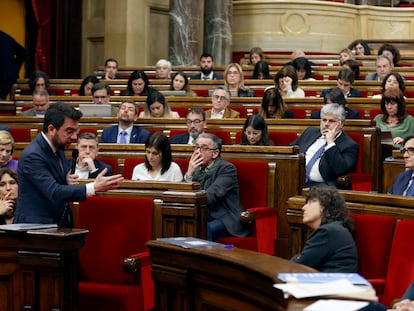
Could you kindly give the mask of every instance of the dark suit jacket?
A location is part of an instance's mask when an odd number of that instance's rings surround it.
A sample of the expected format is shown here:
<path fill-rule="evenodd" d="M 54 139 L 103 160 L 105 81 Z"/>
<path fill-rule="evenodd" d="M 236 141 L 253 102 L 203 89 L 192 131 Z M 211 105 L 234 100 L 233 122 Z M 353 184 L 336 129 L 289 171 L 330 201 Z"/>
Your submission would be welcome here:
<path fill-rule="evenodd" d="M 346 119 L 362 119 L 360 118 L 360 114 L 358 111 L 351 109 L 347 107 L 345 107 L 346 117 Z M 319 119 L 321 118 L 321 114 L 320 110 L 312 112 L 311 113 L 311 119 Z"/>
<path fill-rule="evenodd" d="M 10 80 L 14 81 L 18 78 L 18 74 L 20 69 L 22 65 L 25 60 L 26 54 L 26 50 L 9 35 L 0 30 L 0 80 Z"/>
<path fill-rule="evenodd" d="M 24 150 L 20 156 L 18 167 L 19 184 L 18 197 L 14 221 L 16 223 L 41 223 L 50 224 L 55 223 L 65 227 L 70 226 L 70 222 L 67 217 L 62 217 L 63 211 L 70 201 L 82 201 L 86 200 L 86 185 L 67 185 L 66 174 L 70 169 L 64 156 L 63 150 L 57 151 L 63 166 L 63 171 L 58 159 L 45 139 L 40 133 Z"/>
<path fill-rule="evenodd" d="M 389 194 L 400 195 L 402 195 L 408 184 L 410 179 L 413 172 L 412 170 L 407 170 L 397 175 L 393 184 L 388 191 Z"/>
<path fill-rule="evenodd" d="M 335 146 L 331 147 L 323 154 L 319 163 L 319 170 L 326 184 L 332 186 L 336 186 L 336 178 L 346 174 L 355 166 L 358 154 L 359 145 L 343 132 L 335 139 Z M 301 153 L 305 153 L 307 150 L 321 135 L 320 128 L 308 127 L 297 140 L 289 145 L 299 145 Z"/>
<path fill-rule="evenodd" d="M 311 234 L 305 244 L 302 252 L 291 259 L 292 261 L 312 267 L 322 272 L 338 272 L 351 273 L 358 272 L 358 258 L 356 246 L 352 236 L 349 230 L 343 226 L 342 222 L 336 221 L 322 225 Z"/>
<path fill-rule="evenodd" d="M 197 74 L 191 77 L 192 80 L 201 80 L 202 75 L 201 74 L 200 72 L 199 74 Z M 213 72 L 213 79 L 211 80 L 221 80 L 224 78 L 220 76 Z"/>
<path fill-rule="evenodd" d="M 362 93 L 358 90 L 354 88 L 351 88 L 349 93 L 348 96 L 349 97 L 362 97 Z M 326 89 L 322 91 L 320 97 L 325 97 L 325 96 L 329 91 L 331 89 Z"/>
<path fill-rule="evenodd" d="M 207 198 L 207 206 L 208 222 L 217 219 L 222 220 L 228 231 L 231 235 L 242 237 L 248 235 L 248 230 L 240 222 L 240 213 L 244 210 L 240 201 L 239 188 L 236 169 L 234 165 L 225 161 L 218 157 L 206 173 L 202 174 L 199 167 L 195 172 L 192 180 L 195 181 L 200 182 L 202 190 L 206 190 Z"/>
<path fill-rule="evenodd" d="M 179 134 L 175 135 L 170 138 L 170 143 L 173 144 L 187 144 L 189 139 L 189 133 L 182 133 L 184 134 Z"/>
<path fill-rule="evenodd" d="M 105 176 L 109 176 L 113 175 L 112 166 L 109 165 L 102 161 L 94 159 L 94 164 L 97 169 L 95 172 L 89 174 L 88 178 L 95 178 L 106 168 L 108 169 L 106 174 L 105 175 Z M 74 160 L 72 159 L 68 159 L 68 166 L 71 168 Z"/>
<path fill-rule="evenodd" d="M 130 143 L 132 144 L 136 144 L 145 143 L 146 140 L 150 134 L 150 132 L 138 126 L 133 126 L 133 128 L 131 134 Z M 118 129 L 118 125 L 116 125 L 109 128 L 105 129 L 102 133 L 101 143 L 117 143 Z"/>

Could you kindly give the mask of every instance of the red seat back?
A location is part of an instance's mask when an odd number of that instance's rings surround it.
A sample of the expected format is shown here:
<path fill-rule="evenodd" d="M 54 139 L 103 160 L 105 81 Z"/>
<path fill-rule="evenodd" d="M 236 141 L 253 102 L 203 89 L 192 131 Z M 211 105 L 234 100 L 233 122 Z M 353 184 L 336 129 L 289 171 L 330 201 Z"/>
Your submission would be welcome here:
<path fill-rule="evenodd" d="M 30 142 L 31 140 L 30 132 L 30 128 L 10 128 L 10 132 L 15 142 Z"/>
<path fill-rule="evenodd" d="M 274 131 L 273 131 L 269 133 L 269 134 L 272 140 L 276 146 L 287 146 L 291 143 L 297 139 L 297 133 L 295 132 Z"/>
<path fill-rule="evenodd" d="M 370 109 L 369 116 L 370 120 L 373 120 L 374 119 L 376 115 L 381 114 L 382 114 L 382 110 L 380 109 L 372 109 L 371 111 Z"/>
<path fill-rule="evenodd" d="M 131 179 L 134 167 L 139 164 L 145 162 L 145 158 L 144 157 L 142 158 L 125 158 L 124 161 L 124 166 L 122 172 L 123 177 L 130 180 Z"/>
<path fill-rule="evenodd" d="M 413 245 L 414 229 L 414 220 L 403 219 L 397 222 L 396 228 L 394 233 L 388 266 L 384 295 L 379 301 L 387 306 L 389 306 L 394 299 L 401 298 L 410 284 L 414 279 L 414 249 Z"/>
<path fill-rule="evenodd" d="M 358 153 L 357 160 L 356 164 L 353 170 L 354 173 L 362 173 L 363 171 L 363 158 L 364 138 L 364 133 L 356 132 L 347 132 L 346 134 L 351 138 L 359 145 L 359 149 Z"/>
<path fill-rule="evenodd" d="M 80 281 L 84 281 L 100 283 L 123 284 L 131 285 L 131 278 L 123 270 L 123 260 L 130 255 L 146 251 L 145 243 L 152 239 L 152 217 L 153 203 L 151 198 L 125 198 L 103 197 L 97 196 L 95 197 L 89 197 L 87 201 L 79 203 L 76 225 L 79 228 L 87 228 L 89 232 L 85 239 L 86 241 L 85 246 L 80 250 L 79 257 Z"/>
<path fill-rule="evenodd" d="M 227 145 L 231 144 L 231 140 L 230 131 L 226 130 L 209 130 L 205 132 L 207 132 L 215 135 L 221 139 L 222 139 L 223 143 L 223 144 Z"/>
<path fill-rule="evenodd" d="M 97 160 L 104 162 L 112 167 L 112 170 L 113 174 L 117 174 L 118 168 L 118 159 L 114 157 L 98 157 Z"/>
<path fill-rule="evenodd" d="M 353 214 L 352 217 L 355 222 L 355 227 L 354 238 L 358 250 L 359 264 L 359 273 L 373 284 L 377 294 L 383 294 L 388 263 L 389 256 L 391 248 L 393 233 L 396 221 L 395 217 L 363 214 Z"/>
<path fill-rule="evenodd" d="M 305 119 L 307 118 L 306 114 L 306 110 L 303 108 L 289 108 L 288 110 L 293 112 L 294 116 L 294 118 L 299 119 Z"/>

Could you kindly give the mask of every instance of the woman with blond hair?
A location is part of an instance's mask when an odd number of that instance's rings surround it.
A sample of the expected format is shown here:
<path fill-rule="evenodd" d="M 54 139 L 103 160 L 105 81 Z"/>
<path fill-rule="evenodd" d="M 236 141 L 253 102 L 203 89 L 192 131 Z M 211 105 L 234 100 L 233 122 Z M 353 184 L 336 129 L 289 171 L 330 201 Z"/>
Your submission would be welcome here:
<path fill-rule="evenodd" d="M 240 65 L 236 63 L 230 63 L 226 68 L 224 74 L 224 78 L 225 86 L 230 92 L 232 97 L 253 97 L 255 96 L 253 91 L 244 85 L 244 76 L 243 71 Z"/>
<path fill-rule="evenodd" d="M 12 136 L 9 131 L 1 130 L 0 131 L 0 168 L 9 168 L 15 171 L 17 171 L 17 167 L 18 161 L 12 159 L 12 155 L 14 150 L 14 140 Z"/>

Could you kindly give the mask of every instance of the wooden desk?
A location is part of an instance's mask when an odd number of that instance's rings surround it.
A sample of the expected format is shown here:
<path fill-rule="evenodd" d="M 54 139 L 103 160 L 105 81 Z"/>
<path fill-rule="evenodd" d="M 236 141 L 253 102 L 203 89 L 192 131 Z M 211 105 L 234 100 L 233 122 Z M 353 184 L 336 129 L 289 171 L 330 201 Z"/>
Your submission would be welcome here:
<path fill-rule="evenodd" d="M 304 306 L 309 304 L 309 301 L 288 300 L 283 297 L 283 293 L 273 287 L 273 283 L 280 283 L 276 276 L 280 272 L 313 272 L 313 269 L 276 257 L 237 248 L 231 249 L 214 248 L 208 249 L 186 249 L 156 241 L 151 241 L 146 244 L 150 250 L 150 257 L 153 264 L 152 275 L 155 285 L 155 310 L 187 311 L 194 310 L 247 310 L 251 311 L 276 310 L 302 310 Z"/>
<path fill-rule="evenodd" d="M 72 311 L 78 310 L 78 272 L 79 268 L 78 257 L 78 251 L 84 244 L 84 239 L 88 231 L 79 229 L 53 229 L 51 230 L 36 230 L 25 232 L 10 232 L 0 231 L 0 309 L 13 311 L 30 310 L 49 310 Z"/>

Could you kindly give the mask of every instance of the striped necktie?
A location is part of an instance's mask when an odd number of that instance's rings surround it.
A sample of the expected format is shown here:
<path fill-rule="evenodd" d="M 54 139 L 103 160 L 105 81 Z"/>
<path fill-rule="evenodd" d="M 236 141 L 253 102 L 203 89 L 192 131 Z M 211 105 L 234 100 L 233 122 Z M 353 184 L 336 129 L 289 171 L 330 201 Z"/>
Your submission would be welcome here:
<path fill-rule="evenodd" d="M 413 174 L 410 179 L 409 183 L 406 189 L 403 194 L 405 196 L 414 196 L 414 174 Z"/>
<path fill-rule="evenodd" d="M 320 157 L 321 157 L 325 150 L 325 148 L 327 144 L 325 143 L 324 145 L 320 147 L 312 157 L 306 166 L 306 182 L 310 181 L 309 180 L 309 176 L 312 168 Z"/>

